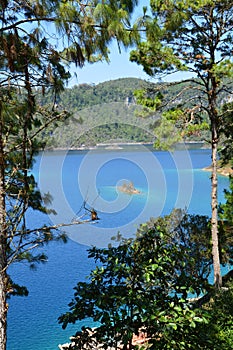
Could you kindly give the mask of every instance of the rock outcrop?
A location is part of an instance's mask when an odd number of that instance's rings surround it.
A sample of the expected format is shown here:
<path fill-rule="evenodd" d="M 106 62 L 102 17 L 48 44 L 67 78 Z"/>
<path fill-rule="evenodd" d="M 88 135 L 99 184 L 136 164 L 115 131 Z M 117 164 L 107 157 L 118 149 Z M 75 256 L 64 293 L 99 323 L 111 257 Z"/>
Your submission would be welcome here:
<path fill-rule="evenodd" d="M 128 182 L 130 183 L 123 183 L 123 185 L 119 186 L 118 185 L 118 189 L 121 193 L 122 192 L 129 194 L 141 194 L 141 193 L 138 189 L 137 190 L 134 186 L 133 182 Z"/>

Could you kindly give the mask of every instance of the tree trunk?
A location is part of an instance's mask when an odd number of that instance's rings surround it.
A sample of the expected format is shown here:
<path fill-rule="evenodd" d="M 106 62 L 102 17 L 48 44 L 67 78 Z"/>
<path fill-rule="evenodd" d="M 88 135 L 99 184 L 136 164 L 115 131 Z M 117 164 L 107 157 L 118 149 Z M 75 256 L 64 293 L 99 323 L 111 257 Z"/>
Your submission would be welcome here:
<path fill-rule="evenodd" d="M 218 209 L 217 190 L 217 186 L 218 182 L 217 177 L 217 156 L 218 136 L 217 131 L 216 118 L 213 117 L 211 125 L 212 129 L 212 166 L 211 189 L 211 201 L 212 215 L 211 222 L 212 244 L 213 267 L 214 269 L 214 283 L 215 287 L 220 288 L 222 285 L 222 281 L 220 261 L 219 254 L 218 230 Z"/>
<path fill-rule="evenodd" d="M 7 308 L 6 299 L 7 277 L 6 273 L 7 263 L 6 253 L 7 243 L 7 238 L 6 217 L 5 192 L 5 171 L 4 150 L 4 146 L 2 137 L 3 135 L 3 123 L 1 109 L 1 104 L 0 106 L 0 350 L 6 350 L 7 330 Z"/>

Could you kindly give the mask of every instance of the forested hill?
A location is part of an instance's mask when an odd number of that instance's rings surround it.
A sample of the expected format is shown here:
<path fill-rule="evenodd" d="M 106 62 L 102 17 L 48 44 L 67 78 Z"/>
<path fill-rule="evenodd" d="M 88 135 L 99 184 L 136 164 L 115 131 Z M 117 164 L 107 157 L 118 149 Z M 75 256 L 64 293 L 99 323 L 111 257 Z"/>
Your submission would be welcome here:
<path fill-rule="evenodd" d="M 63 124 L 55 129 L 50 129 L 43 137 L 47 148 L 74 148 L 82 146 L 92 146 L 98 143 L 121 142 L 153 142 L 154 139 L 153 126 L 155 122 L 159 117 L 159 113 L 148 118 L 141 118 L 136 115 L 136 111 L 141 108 L 135 104 L 134 91 L 149 85 L 156 85 L 137 78 L 123 78 L 94 85 L 82 84 L 67 89 L 61 94 L 57 100 L 57 107 L 68 110 L 72 115 L 65 124 Z M 183 83 L 176 87 L 170 87 L 166 92 L 168 100 L 173 101 L 179 90 L 183 88 Z M 47 104 L 51 101 L 48 94 L 42 102 Z"/>
<path fill-rule="evenodd" d="M 85 84 L 76 85 L 70 89 L 66 89 L 64 93 L 61 96 L 60 101 L 65 108 L 72 106 L 73 111 L 77 111 L 84 108 L 105 103 L 115 102 L 119 102 L 124 103 L 127 99 L 131 100 L 133 98 L 133 94 L 135 90 L 140 89 L 149 84 L 145 81 L 140 79 L 134 78 L 123 78 L 121 79 L 113 80 L 97 84 L 99 85 L 91 84 L 93 85 Z"/>
<path fill-rule="evenodd" d="M 92 146 L 98 143 L 123 142 L 153 142 L 154 136 L 151 126 L 153 124 L 155 117 L 143 119 L 136 116 L 136 110 L 141 108 L 135 104 L 133 94 L 136 89 L 141 89 L 148 83 L 144 80 L 133 78 L 125 78 L 106 82 L 96 85 L 82 84 L 66 89 L 61 94 L 56 102 L 58 108 L 68 110 L 72 115 L 67 121 L 55 129 L 50 129 L 43 137 L 47 148 L 74 148 L 82 146 Z M 48 94 L 43 101 L 44 104 L 50 103 L 50 97 Z"/>

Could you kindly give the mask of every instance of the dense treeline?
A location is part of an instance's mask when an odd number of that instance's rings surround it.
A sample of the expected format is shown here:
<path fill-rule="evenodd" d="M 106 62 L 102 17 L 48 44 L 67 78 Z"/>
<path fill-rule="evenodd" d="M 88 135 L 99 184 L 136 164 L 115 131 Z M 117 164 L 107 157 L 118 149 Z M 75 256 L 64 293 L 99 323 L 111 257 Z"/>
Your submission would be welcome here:
<path fill-rule="evenodd" d="M 54 106 L 58 109 L 66 109 L 72 116 L 68 121 L 55 129 L 48 129 L 43 135 L 43 140 L 47 148 L 71 148 L 94 145 L 98 143 L 117 141 L 118 142 L 154 142 L 155 136 L 154 130 L 156 123 L 160 116 L 159 110 L 146 118 L 139 118 L 138 116 L 141 106 L 137 105 L 134 93 L 137 90 L 145 88 L 154 88 L 159 85 L 164 85 L 163 89 L 164 99 L 168 101 L 168 107 L 172 105 L 179 97 L 180 91 L 183 90 L 188 83 L 183 82 L 177 86 L 170 85 L 163 83 L 154 83 L 135 78 L 123 78 L 94 85 L 82 84 L 64 90 L 56 99 Z M 185 139 L 199 141 L 208 138 L 208 130 L 190 135 Z M 43 104 L 47 105 L 54 102 L 49 94 L 43 97 Z M 182 98 L 186 100 L 193 99 L 191 90 L 187 90 L 187 93 Z"/>
<path fill-rule="evenodd" d="M 153 83 L 149 83 L 143 80 L 135 78 L 123 78 L 115 80 L 107 81 L 96 85 L 94 84 L 83 84 L 75 85 L 71 88 L 65 89 L 60 95 L 56 97 L 56 103 L 61 107 L 67 108 L 71 108 L 73 112 L 95 105 L 112 102 L 125 102 L 129 97 L 129 100 L 133 98 L 133 94 L 135 90 L 143 88 L 149 85 L 154 85 Z M 43 103 L 51 103 L 51 94 L 47 94 L 47 95 L 43 97 Z"/>

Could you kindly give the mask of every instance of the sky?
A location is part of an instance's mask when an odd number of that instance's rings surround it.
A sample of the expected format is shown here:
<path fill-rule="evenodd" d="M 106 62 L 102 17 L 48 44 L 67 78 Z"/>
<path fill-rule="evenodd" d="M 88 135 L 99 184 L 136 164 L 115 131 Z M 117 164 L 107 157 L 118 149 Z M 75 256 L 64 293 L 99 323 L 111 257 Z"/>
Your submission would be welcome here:
<path fill-rule="evenodd" d="M 110 63 L 104 62 L 100 62 L 91 64 L 87 64 L 82 68 L 76 68 L 75 71 L 78 77 L 73 77 L 70 83 L 71 85 L 87 83 L 90 84 L 97 84 L 105 81 L 114 80 L 119 78 L 134 77 L 149 80 L 150 78 L 144 71 L 143 73 L 143 68 L 135 63 L 129 61 L 129 54 L 130 50 L 127 51 L 123 48 L 120 54 L 116 45 L 112 45 L 110 57 Z"/>
<path fill-rule="evenodd" d="M 71 85 L 86 83 L 91 84 L 97 84 L 105 81 L 114 80 L 119 78 L 134 77 L 148 80 L 150 77 L 145 73 L 143 71 L 142 67 L 134 63 L 129 61 L 130 49 L 126 50 L 123 48 L 121 48 L 121 54 L 118 48 L 116 42 L 110 46 L 110 63 L 104 62 L 100 62 L 92 64 L 85 64 L 84 68 L 79 68 L 75 69 L 76 75 L 77 73 L 77 78 L 74 77 L 70 82 Z M 143 6 L 147 6 L 149 9 L 149 0 L 139 0 L 138 5 L 134 11 L 132 18 L 132 21 L 141 16 Z"/>
<path fill-rule="evenodd" d="M 152 78 L 144 72 L 142 66 L 138 65 L 134 62 L 130 62 L 129 59 L 130 49 L 127 51 L 123 48 L 120 54 L 116 44 L 110 48 L 111 52 L 110 57 L 110 63 L 104 62 L 100 62 L 91 64 L 87 64 L 82 68 L 76 68 L 72 71 L 77 74 L 77 77 L 74 76 L 70 81 L 69 85 L 72 86 L 81 84 L 85 83 L 90 84 L 96 84 L 107 81 L 122 78 L 127 78 L 131 77 L 138 78 L 153 82 L 158 82 L 158 77 Z M 163 82 L 177 81 L 185 79 L 191 76 L 189 73 L 176 73 L 163 78 Z"/>
<path fill-rule="evenodd" d="M 127 78 L 131 77 L 138 78 L 154 82 L 158 82 L 158 77 L 152 78 L 144 72 L 142 67 L 133 62 L 129 61 L 130 50 L 134 49 L 132 48 L 126 51 L 123 47 L 120 54 L 116 43 L 113 43 L 110 47 L 110 63 L 102 62 L 95 63 L 91 64 L 87 64 L 82 68 L 76 68 L 72 70 L 77 74 L 77 77 L 74 76 L 69 83 L 69 86 L 71 86 L 85 83 L 90 84 L 96 84 L 107 81 L 122 78 Z M 139 4 L 135 11 L 133 16 L 133 20 L 137 18 L 141 15 L 143 6 L 149 7 L 149 0 L 139 0 Z M 176 73 L 163 79 L 164 82 L 184 79 L 188 77 L 187 73 Z"/>

